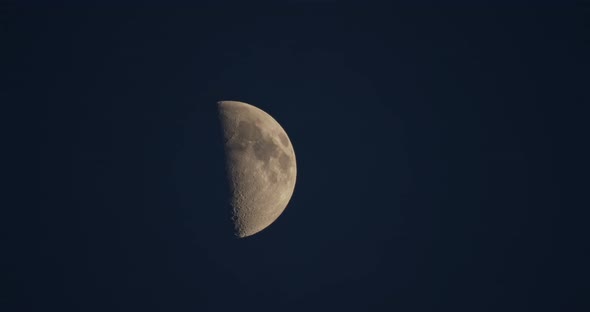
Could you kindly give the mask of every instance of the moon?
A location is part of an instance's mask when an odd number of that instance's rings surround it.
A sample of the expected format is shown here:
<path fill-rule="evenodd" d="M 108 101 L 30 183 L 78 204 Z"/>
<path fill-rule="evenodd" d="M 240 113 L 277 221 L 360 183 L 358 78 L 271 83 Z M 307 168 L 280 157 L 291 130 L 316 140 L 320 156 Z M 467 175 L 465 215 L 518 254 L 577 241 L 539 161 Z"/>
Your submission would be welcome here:
<path fill-rule="evenodd" d="M 232 209 L 232 219 L 235 231 L 235 235 L 241 238 L 253 235 L 265 229 L 279 217 L 286 207 L 294 191 L 297 170 L 294 150 L 290 140 L 285 131 L 275 119 L 261 109 L 246 103 L 235 101 L 222 101 L 217 103 L 223 134 L 225 155 L 226 171 L 230 187 L 230 202 Z"/>

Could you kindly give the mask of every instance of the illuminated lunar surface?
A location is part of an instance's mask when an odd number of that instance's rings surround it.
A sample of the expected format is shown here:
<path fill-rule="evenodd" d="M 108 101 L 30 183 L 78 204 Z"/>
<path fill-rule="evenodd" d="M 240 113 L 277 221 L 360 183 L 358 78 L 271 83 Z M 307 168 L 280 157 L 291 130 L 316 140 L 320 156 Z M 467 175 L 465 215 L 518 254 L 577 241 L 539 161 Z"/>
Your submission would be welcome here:
<path fill-rule="evenodd" d="M 231 194 L 232 217 L 236 235 L 242 238 L 256 234 L 270 225 L 279 217 L 286 207 L 293 193 L 296 180 L 296 161 L 293 147 L 287 134 L 275 119 L 265 112 L 258 108 L 242 102 L 232 101 L 218 102 L 219 113 L 223 132 L 227 172 Z"/>

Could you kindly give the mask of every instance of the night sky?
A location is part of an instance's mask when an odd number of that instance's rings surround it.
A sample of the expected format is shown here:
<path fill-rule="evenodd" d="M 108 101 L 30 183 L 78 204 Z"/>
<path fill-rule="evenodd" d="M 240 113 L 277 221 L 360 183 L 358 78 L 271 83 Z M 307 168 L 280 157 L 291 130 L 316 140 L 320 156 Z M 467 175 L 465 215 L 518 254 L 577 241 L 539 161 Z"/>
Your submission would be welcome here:
<path fill-rule="evenodd" d="M 575 110 L 588 102 L 589 5 L 522 5 L 346 5 L 333 1 L 295 1 L 282 5 L 121 6 L 0 6 L 4 85 L 0 99 L 6 120 L 3 154 L 10 157 L 5 175 L 13 187 L 4 198 L 1 236 L 9 238 L 0 252 L 2 311 L 468 311 L 586 311 L 589 293 L 586 224 L 588 207 L 571 194 L 588 190 L 575 161 L 588 141 L 582 130 L 586 114 Z M 280 218 L 264 231 L 245 239 L 233 238 L 221 222 L 227 197 L 216 105 L 221 99 L 251 103 L 272 115 L 288 133 L 297 156 L 298 176 L 293 198 Z"/>

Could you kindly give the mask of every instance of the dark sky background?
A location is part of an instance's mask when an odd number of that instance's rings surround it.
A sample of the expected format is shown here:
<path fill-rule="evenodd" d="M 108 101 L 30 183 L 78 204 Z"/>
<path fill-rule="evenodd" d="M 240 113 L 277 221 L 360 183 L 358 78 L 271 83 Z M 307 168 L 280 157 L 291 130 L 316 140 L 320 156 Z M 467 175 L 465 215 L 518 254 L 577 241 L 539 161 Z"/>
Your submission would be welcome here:
<path fill-rule="evenodd" d="M 577 108 L 588 103 L 589 6 L 523 5 L 483 6 L 467 5 L 345 5 L 327 1 L 301 1 L 285 5 L 119 6 L 1 7 L 4 86 L 0 100 L 6 111 L 4 154 L 9 156 L 7 175 L 15 189 L 7 194 L 2 229 L 8 239 L 2 253 L 2 311 L 560 311 L 588 311 L 587 207 L 571 194 L 588 190 L 575 160 L 588 142 L 582 131 L 585 117 Z M 278 120 L 290 136 L 297 157 L 298 179 L 293 197 L 283 215 L 267 229 L 245 240 L 232 239 L 220 222 L 225 194 L 215 102 L 234 99 L 256 105 Z"/>

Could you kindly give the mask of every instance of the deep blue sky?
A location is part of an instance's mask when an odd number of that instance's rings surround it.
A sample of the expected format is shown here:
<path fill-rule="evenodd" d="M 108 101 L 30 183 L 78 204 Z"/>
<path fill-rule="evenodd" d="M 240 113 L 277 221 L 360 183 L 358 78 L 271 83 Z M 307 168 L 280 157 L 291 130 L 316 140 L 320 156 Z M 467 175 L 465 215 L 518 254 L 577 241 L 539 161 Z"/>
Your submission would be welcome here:
<path fill-rule="evenodd" d="M 8 143 L 12 143 L 11 184 L 19 187 L 5 206 L 9 243 L 5 249 L 2 300 L 10 306 L 2 311 L 567 311 L 583 310 L 588 291 L 582 205 L 569 195 L 583 189 L 571 164 L 577 156 L 583 117 L 573 109 L 587 101 L 588 76 L 584 44 L 589 43 L 588 5 L 564 7 L 393 6 L 367 7 L 324 2 L 320 4 L 165 8 L 2 8 L 5 87 L 1 100 L 9 108 Z M 215 101 L 236 100 L 252 103 L 275 117 L 289 134 L 297 155 L 298 179 L 293 199 L 281 217 L 265 231 L 245 240 L 229 239 L 218 221 L 224 192 Z"/>

